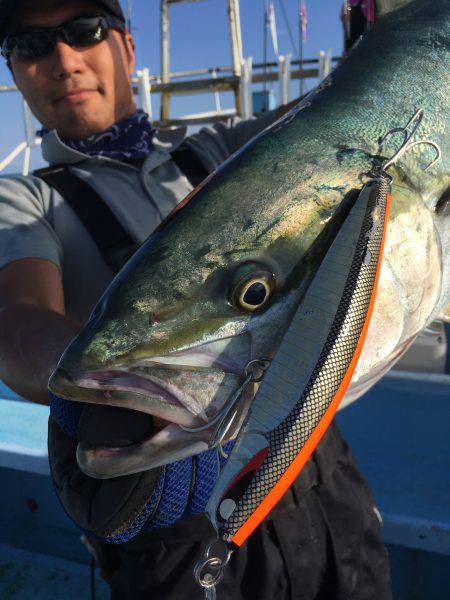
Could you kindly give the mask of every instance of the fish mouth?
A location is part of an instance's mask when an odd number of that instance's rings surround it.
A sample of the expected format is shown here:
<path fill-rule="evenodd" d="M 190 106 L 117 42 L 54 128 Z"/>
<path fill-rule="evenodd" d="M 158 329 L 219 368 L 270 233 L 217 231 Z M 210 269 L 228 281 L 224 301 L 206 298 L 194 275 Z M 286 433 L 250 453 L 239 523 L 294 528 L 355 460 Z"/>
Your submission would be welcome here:
<path fill-rule="evenodd" d="M 189 349 L 171 353 L 165 356 L 150 356 L 131 365 L 117 365 L 112 368 L 83 371 L 68 371 L 62 362 L 50 379 L 49 388 L 56 395 L 68 400 L 128 409 L 152 416 L 159 425 L 153 427 L 152 434 L 142 441 L 124 446 L 100 446 L 85 440 L 79 442 L 77 450 L 78 465 L 85 474 L 98 479 L 114 478 L 159 467 L 208 450 L 213 428 L 206 427 L 219 413 L 229 398 L 239 389 L 243 382 L 245 366 L 250 361 L 250 342 L 247 335 L 241 335 L 238 344 L 232 339 L 233 352 L 225 352 L 228 341 L 220 340 Z M 237 425 L 228 432 L 226 441 L 236 436 L 238 429 Z M 243 394 L 242 406 L 250 401 L 248 391 Z"/>

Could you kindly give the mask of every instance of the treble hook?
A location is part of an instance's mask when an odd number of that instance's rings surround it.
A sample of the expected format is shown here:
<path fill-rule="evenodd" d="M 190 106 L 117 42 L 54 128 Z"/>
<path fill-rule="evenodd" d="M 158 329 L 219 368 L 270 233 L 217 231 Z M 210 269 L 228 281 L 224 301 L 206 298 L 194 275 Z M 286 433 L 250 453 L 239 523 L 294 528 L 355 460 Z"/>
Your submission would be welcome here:
<path fill-rule="evenodd" d="M 392 135 L 396 133 L 404 133 L 404 138 L 402 146 L 408 142 L 415 134 L 423 119 L 424 111 L 423 109 L 418 109 L 404 127 L 397 127 L 392 129 L 386 133 L 383 137 L 379 139 L 379 146 L 382 148 L 386 140 Z M 411 132 L 408 131 L 411 125 L 414 125 Z"/>
<path fill-rule="evenodd" d="M 424 109 L 418 109 L 407 123 L 405 127 L 396 127 L 386 133 L 379 141 L 380 151 L 381 151 L 387 139 L 395 133 L 403 133 L 403 141 L 400 147 L 395 153 L 382 167 L 382 171 L 385 172 L 388 168 L 396 163 L 408 152 L 415 146 L 424 145 L 430 146 L 436 151 L 436 158 L 428 164 L 424 170 L 425 172 L 437 163 L 442 158 L 442 153 L 440 148 L 437 143 L 429 140 L 417 140 L 413 142 L 412 139 L 416 133 L 422 121 L 424 114 Z"/>
<path fill-rule="evenodd" d="M 423 169 L 424 173 L 437 163 L 442 157 L 442 153 L 440 148 L 437 143 L 429 140 L 418 140 L 402 146 L 392 158 L 383 166 L 383 170 L 385 170 L 394 164 L 406 153 L 416 146 L 423 145 L 431 146 L 436 152 L 436 157 Z"/>

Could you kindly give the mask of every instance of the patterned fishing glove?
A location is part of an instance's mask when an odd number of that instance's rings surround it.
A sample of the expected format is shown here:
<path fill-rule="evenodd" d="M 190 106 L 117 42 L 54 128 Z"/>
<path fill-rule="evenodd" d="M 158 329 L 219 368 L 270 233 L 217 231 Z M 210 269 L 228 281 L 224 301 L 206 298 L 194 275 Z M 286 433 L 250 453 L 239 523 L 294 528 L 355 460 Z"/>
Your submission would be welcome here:
<path fill-rule="evenodd" d="M 76 454 L 78 442 L 84 442 L 92 446 L 122 447 L 138 443 L 151 435 L 153 428 L 152 416 L 125 409 L 67 401 L 50 394 L 51 399 L 48 436 L 49 458 L 52 478 L 57 494 L 66 513 L 85 532 L 109 543 L 125 543 L 141 532 L 170 526 L 184 517 L 203 513 L 207 502 L 225 461 L 215 449 L 154 469 L 135 474 L 109 479 L 94 479 L 84 474 L 77 465 Z M 227 453 L 232 447 L 230 443 L 224 448 Z"/>

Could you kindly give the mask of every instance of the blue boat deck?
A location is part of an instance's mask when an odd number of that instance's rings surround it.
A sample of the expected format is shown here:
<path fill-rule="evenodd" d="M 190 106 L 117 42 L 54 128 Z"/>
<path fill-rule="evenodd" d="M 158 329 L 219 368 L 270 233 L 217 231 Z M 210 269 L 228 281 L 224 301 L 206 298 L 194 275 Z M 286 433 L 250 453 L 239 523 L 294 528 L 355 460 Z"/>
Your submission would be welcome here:
<path fill-rule="evenodd" d="M 91 591 L 90 570 L 88 566 L 48 555 L 15 548 L 0 544 L 0 599 L 5 600 L 56 600 L 64 597 L 67 600 L 81 600 L 91 598 Z M 109 596 L 108 586 L 97 577 L 95 583 L 95 600 L 106 600 Z"/>
<path fill-rule="evenodd" d="M 349 441 L 361 469 L 371 486 L 384 522 L 383 531 L 385 540 L 389 543 L 450 555 L 450 437 L 448 431 L 450 419 L 450 375 L 430 375 L 395 372 L 386 377 L 362 398 L 338 413 L 337 419 L 345 438 Z"/>
<path fill-rule="evenodd" d="M 390 550 L 395 600 L 442 600 L 450 588 L 450 440 L 448 433 L 450 411 L 450 376 L 391 372 L 361 399 L 340 411 L 337 420 L 356 457 L 361 470 L 371 485 L 383 520 L 383 536 Z M 14 400 L 0 400 L 0 484 L 4 491 L 0 519 L 0 597 L 11 600 L 64 598 L 70 600 L 90 599 L 89 556 L 80 539 L 80 534 L 61 509 L 51 486 L 47 461 L 46 436 L 48 408 Z M 96 576 L 97 599 L 107 598 L 107 588 Z"/>

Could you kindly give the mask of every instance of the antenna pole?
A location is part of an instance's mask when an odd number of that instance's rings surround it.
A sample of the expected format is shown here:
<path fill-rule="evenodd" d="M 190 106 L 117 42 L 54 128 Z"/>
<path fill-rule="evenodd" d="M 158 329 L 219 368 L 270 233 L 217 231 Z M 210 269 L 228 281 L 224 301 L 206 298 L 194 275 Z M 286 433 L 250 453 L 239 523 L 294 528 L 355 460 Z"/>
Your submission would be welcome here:
<path fill-rule="evenodd" d="M 132 31 L 132 0 L 127 0 L 127 27 L 129 32 L 131 33 Z"/>
<path fill-rule="evenodd" d="M 161 0 L 160 10 L 161 12 L 160 18 L 161 34 L 161 67 L 162 83 L 165 84 L 169 83 L 169 11 L 168 0 Z M 169 119 L 170 111 L 170 95 L 166 92 L 161 93 L 161 120 L 164 121 Z"/>
<path fill-rule="evenodd" d="M 300 96 L 303 96 L 304 92 L 304 85 L 302 72 L 303 68 L 303 4 L 302 0 L 299 0 L 298 4 L 299 26 L 299 58 L 300 80 L 299 78 L 300 86 Z"/>
<path fill-rule="evenodd" d="M 263 53 L 264 73 L 265 77 L 267 74 L 268 50 L 268 35 L 269 13 L 268 0 L 263 0 L 264 16 L 264 22 Z M 263 83 L 264 101 L 264 108 L 267 112 L 267 98 L 266 94 L 267 90 L 267 83 L 266 78 Z"/>
<path fill-rule="evenodd" d="M 243 59 L 242 38 L 240 20 L 239 0 L 227 0 L 227 9 L 229 22 L 232 58 L 232 67 L 233 75 L 238 78 L 241 78 L 243 69 Z M 241 93 L 241 81 L 234 89 L 236 111 L 238 115 L 242 116 Z"/>

